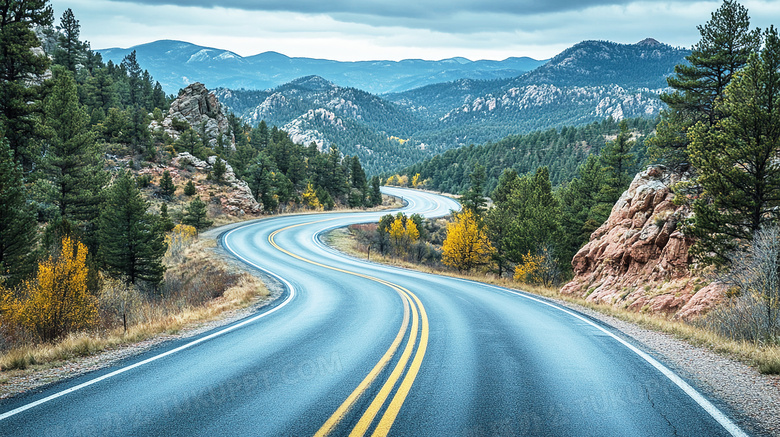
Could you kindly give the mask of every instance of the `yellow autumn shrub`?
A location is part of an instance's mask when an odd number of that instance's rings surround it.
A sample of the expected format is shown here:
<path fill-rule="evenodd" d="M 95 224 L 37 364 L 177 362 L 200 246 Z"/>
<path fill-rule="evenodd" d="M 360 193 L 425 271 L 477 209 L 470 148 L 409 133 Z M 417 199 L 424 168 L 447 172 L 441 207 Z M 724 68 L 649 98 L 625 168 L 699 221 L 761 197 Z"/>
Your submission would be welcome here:
<path fill-rule="evenodd" d="M 60 252 L 39 263 L 37 272 L 33 278 L 23 283 L 16 290 L 4 289 L 0 290 L 2 294 L 0 311 L 3 315 L 3 323 L 8 323 L 31 332 L 41 340 L 48 341 L 61 337 L 71 332 L 90 328 L 96 323 L 98 314 L 96 299 L 89 291 L 87 285 L 88 269 L 86 264 L 87 248 L 82 243 L 64 236 Z"/>

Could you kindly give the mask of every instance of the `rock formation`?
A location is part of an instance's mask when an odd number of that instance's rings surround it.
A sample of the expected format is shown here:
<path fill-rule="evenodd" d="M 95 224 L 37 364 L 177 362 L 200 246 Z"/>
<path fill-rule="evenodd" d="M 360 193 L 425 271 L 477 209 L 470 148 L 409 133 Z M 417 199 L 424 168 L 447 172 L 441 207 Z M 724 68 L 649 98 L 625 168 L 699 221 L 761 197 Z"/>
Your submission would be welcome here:
<path fill-rule="evenodd" d="M 196 82 L 183 89 L 178 97 L 172 103 L 170 109 L 162 123 L 162 128 L 173 138 L 177 140 L 182 131 L 175 129 L 174 120 L 185 121 L 200 135 L 204 131 L 212 148 L 217 147 L 221 135 L 225 146 L 235 150 L 235 138 L 230 132 L 228 119 L 222 111 L 221 105 L 214 94 L 209 92 L 203 84 Z M 155 128 L 159 127 L 155 121 L 151 127 Z"/>
<path fill-rule="evenodd" d="M 172 161 L 170 166 L 160 165 L 154 165 L 140 170 L 138 174 L 148 174 L 157 184 L 165 171 L 169 171 L 176 186 L 181 190 L 189 180 L 194 180 L 199 197 L 205 202 L 220 205 L 222 213 L 237 217 L 258 214 L 263 210 L 254 197 L 247 183 L 237 178 L 232 167 L 226 163 L 226 172 L 221 183 L 206 181 L 206 177 L 212 168 L 217 156 L 210 156 L 205 162 L 190 154 L 185 152 L 177 155 Z"/>
<path fill-rule="evenodd" d="M 561 289 L 562 293 L 582 296 L 590 301 L 606 303 L 634 310 L 668 314 L 685 319 L 698 315 L 718 302 L 723 295 L 724 287 L 693 275 L 690 269 L 691 261 L 687 251 L 694 242 L 680 231 L 678 225 L 691 214 L 688 206 L 677 206 L 672 202 L 674 195 L 670 188 L 679 181 L 687 179 L 688 175 L 671 172 L 661 166 L 653 166 L 636 176 L 629 188 L 615 204 L 607 221 L 592 234 L 589 241 L 572 259 L 575 278 Z"/>

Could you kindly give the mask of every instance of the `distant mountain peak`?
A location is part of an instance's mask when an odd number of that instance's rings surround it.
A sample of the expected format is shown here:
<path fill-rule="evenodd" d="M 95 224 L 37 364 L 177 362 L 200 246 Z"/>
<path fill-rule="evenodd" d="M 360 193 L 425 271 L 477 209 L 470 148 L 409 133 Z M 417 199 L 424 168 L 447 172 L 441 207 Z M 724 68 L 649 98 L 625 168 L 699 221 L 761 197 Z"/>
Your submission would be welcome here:
<path fill-rule="evenodd" d="M 328 90 L 336 86 L 335 84 L 317 75 L 311 75 L 303 77 L 294 80 L 290 82 L 290 84 L 316 91 Z"/>
<path fill-rule="evenodd" d="M 653 38 L 647 38 L 640 41 L 635 45 L 641 46 L 658 47 L 665 45 Z"/>

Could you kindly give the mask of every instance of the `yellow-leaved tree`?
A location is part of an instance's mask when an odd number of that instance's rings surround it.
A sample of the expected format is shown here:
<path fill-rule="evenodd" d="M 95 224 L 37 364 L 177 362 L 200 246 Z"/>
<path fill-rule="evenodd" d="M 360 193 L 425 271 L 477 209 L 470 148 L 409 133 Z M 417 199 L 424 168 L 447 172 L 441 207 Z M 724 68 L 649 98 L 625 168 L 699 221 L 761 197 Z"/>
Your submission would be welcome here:
<path fill-rule="evenodd" d="M 416 173 L 413 177 L 411 182 L 413 187 L 416 188 L 417 188 L 421 181 L 420 180 L 420 173 Z"/>
<path fill-rule="evenodd" d="M 4 322 L 13 324 L 35 334 L 40 340 L 47 341 L 54 340 L 71 332 L 92 327 L 97 320 L 97 306 L 95 296 L 89 293 L 87 283 L 88 269 L 86 264 L 87 250 L 85 245 L 68 237 L 63 237 L 60 252 L 39 263 L 35 277 L 25 282 L 15 290 L 1 289 L 2 295 L 0 312 L 3 316 Z"/>
<path fill-rule="evenodd" d="M 420 235 L 418 228 L 415 222 L 411 219 L 407 220 L 406 229 L 406 236 L 408 239 L 408 241 L 411 245 L 419 239 Z"/>
<path fill-rule="evenodd" d="M 559 281 L 561 272 L 551 250 L 546 245 L 537 254 L 532 254 L 530 251 L 526 254 L 522 255 L 522 262 L 516 266 L 514 274 L 514 279 L 527 284 L 540 284 L 546 287 L 554 285 Z"/>
<path fill-rule="evenodd" d="M 402 216 L 397 216 L 392 223 L 390 227 L 389 234 L 396 252 L 398 252 L 401 246 L 403 245 L 406 234 L 406 231 L 404 227 L 403 220 Z"/>
<path fill-rule="evenodd" d="M 457 269 L 460 272 L 470 270 L 475 267 L 489 263 L 491 255 L 495 250 L 484 231 L 479 226 L 476 218 L 470 210 L 464 210 L 455 216 L 455 221 L 447 225 L 447 235 L 443 244 L 442 263 Z"/>
<path fill-rule="evenodd" d="M 316 192 L 313 187 L 312 183 L 308 183 L 306 190 L 302 193 L 302 197 L 304 202 L 310 208 L 318 210 L 322 208 L 322 204 L 318 198 Z"/>

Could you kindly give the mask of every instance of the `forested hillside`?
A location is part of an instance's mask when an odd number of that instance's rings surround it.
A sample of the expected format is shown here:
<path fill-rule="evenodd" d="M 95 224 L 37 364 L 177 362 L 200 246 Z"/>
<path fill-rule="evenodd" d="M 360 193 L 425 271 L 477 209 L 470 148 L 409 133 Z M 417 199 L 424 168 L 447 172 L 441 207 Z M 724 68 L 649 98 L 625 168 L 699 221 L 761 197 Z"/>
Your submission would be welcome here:
<path fill-rule="evenodd" d="M 249 124 L 255 125 L 264 120 L 268 126 L 276 126 L 288 132 L 294 141 L 306 144 L 317 143 L 318 148 L 326 150 L 334 143 L 345 154 L 358 156 L 368 171 L 372 173 L 414 162 L 427 156 L 425 151 L 417 147 L 405 145 L 403 139 L 409 138 L 413 133 L 425 129 L 425 121 L 387 101 L 360 90 L 340 87 L 317 76 L 312 76 L 299 79 L 269 91 L 241 91 L 218 89 L 215 94 L 223 104 Z"/>
<path fill-rule="evenodd" d="M 579 127 L 567 127 L 507 137 L 494 143 L 453 149 L 429 159 L 396 172 L 411 179 L 417 174 L 421 187 L 449 193 L 461 193 L 470 187 L 471 183 L 469 176 L 478 165 L 486 169 L 483 195 L 493 192 L 503 171 L 509 169 L 520 175 L 531 173 L 541 167 L 548 167 L 550 182 L 555 186 L 569 182 L 577 175 L 578 169 L 590 154 L 598 155 L 609 140 L 620 132 L 619 121 L 609 118 L 603 121 Z M 653 132 L 655 122 L 647 119 L 630 119 L 627 125 L 636 139 L 631 153 L 636 157 L 636 163 L 628 172 L 637 170 L 645 155 L 644 139 Z"/>
<path fill-rule="evenodd" d="M 217 93 L 221 100 L 245 121 L 254 124 L 261 120 L 288 130 L 294 139 L 305 142 L 315 141 L 321 146 L 336 143 L 345 153 L 358 155 L 372 174 L 410 165 L 449 149 L 499 140 L 509 135 L 518 135 L 540 130 L 584 125 L 609 118 L 656 118 L 664 106 L 658 97 L 665 85 L 665 79 L 688 52 L 649 39 L 633 45 L 596 41 L 587 41 L 570 48 L 535 70 L 513 79 L 482 80 L 466 79 L 432 85 L 404 92 L 379 97 L 351 88 L 344 88 L 318 77 L 306 77 L 268 91 L 239 91 L 223 89 Z"/>
<path fill-rule="evenodd" d="M 54 27 L 53 9 L 43 1 L 25 1 L 0 4 L 0 103 L 0 349 L 27 342 L 58 340 L 73 331 L 113 327 L 113 310 L 97 299 L 117 287 L 136 298 L 156 301 L 163 296 L 181 300 L 183 306 L 198 305 L 221 294 L 226 287 L 203 292 L 209 297 L 179 295 L 184 278 L 165 276 L 172 264 L 169 247 L 181 251 L 181 241 L 212 225 L 214 217 L 231 213 L 232 193 L 238 191 L 249 196 L 248 202 L 262 207 L 232 210 L 238 215 L 299 209 L 331 209 L 338 205 L 360 207 L 376 205 L 382 201 L 377 177 L 370 184 L 358 158 L 344 155 L 333 146 L 321 150 L 293 142 L 285 131 L 260 125 L 253 128 L 232 115 L 225 116 L 214 96 L 193 95 L 206 88 L 194 86 L 177 97 L 165 95 L 160 85 L 139 64 L 133 51 L 118 64 L 106 63 L 80 39 L 80 24 L 69 8 Z M 196 271 L 187 278 L 203 281 L 207 271 Z"/>

